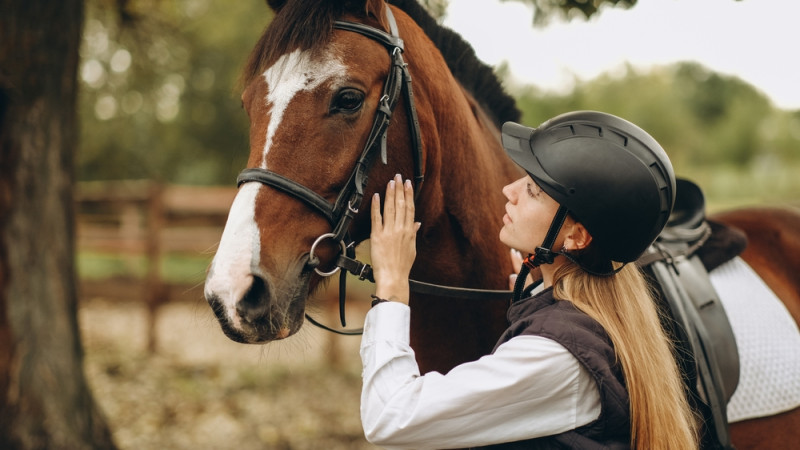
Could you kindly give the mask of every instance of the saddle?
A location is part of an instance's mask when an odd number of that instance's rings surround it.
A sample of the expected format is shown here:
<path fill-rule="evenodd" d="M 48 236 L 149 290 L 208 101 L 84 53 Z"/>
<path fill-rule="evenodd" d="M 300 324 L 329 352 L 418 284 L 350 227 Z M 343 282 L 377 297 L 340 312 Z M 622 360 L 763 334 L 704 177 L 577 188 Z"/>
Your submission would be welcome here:
<path fill-rule="evenodd" d="M 740 254 L 746 245 L 746 238 L 743 232 L 706 219 L 704 196 L 699 187 L 689 180 L 677 179 L 676 203 L 667 225 L 656 241 L 637 262 L 651 278 L 656 289 L 662 313 L 662 324 L 675 343 L 677 358 L 692 406 L 703 414 L 704 422 L 701 448 L 732 448 L 729 436 L 726 406 L 737 386 L 739 379 L 739 359 L 735 338 L 723 306 L 709 279 L 709 271 Z"/>

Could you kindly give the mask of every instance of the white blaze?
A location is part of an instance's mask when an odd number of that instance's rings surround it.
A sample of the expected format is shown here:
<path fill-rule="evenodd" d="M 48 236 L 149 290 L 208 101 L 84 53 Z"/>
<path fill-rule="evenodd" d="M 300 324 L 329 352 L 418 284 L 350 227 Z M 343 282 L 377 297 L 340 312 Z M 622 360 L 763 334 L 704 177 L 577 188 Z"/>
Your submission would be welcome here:
<path fill-rule="evenodd" d="M 267 105 L 271 107 L 271 119 L 267 129 L 266 141 L 263 153 L 262 168 L 267 168 L 266 157 L 271 147 L 275 133 L 279 126 L 287 107 L 298 92 L 312 90 L 328 80 L 345 77 L 346 69 L 342 62 L 331 54 L 321 60 L 312 61 L 309 52 L 296 50 L 291 53 L 282 56 L 277 62 L 264 72 L 263 76 L 268 86 L 268 93 L 266 97 Z"/>
<path fill-rule="evenodd" d="M 260 255 L 260 232 L 255 216 L 256 199 L 262 187 L 259 183 L 247 183 L 241 187 L 235 198 L 228 217 L 218 250 L 212 263 L 205 285 L 206 296 L 215 295 L 221 300 L 234 324 L 238 324 L 238 318 L 235 312 L 235 303 L 249 291 L 253 278 L 253 273 L 259 273 Z M 346 67 L 332 54 L 315 61 L 311 60 L 310 53 L 297 50 L 283 56 L 262 74 L 269 90 L 264 100 L 271 115 L 267 129 L 266 142 L 262 156 L 261 167 L 267 169 L 266 158 L 286 110 L 291 101 L 299 92 L 311 90 L 330 80 L 340 79 L 346 75 Z"/>
<path fill-rule="evenodd" d="M 253 183 L 243 184 L 238 192 L 232 205 L 222 236 L 219 247 L 215 256 L 205 285 L 206 295 L 215 294 L 222 300 L 226 307 L 229 317 L 235 318 L 234 309 L 236 301 L 242 298 L 249 289 L 252 283 L 252 264 L 257 264 L 260 253 L 260 241 L 259 232 L 255 219 L 255 199 L 261 186 Z"/>

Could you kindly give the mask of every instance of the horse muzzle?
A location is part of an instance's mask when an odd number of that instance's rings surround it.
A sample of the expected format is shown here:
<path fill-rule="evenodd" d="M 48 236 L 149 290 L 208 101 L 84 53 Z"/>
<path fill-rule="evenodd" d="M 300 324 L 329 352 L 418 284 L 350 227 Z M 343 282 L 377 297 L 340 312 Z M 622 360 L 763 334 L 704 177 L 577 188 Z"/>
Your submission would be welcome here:
<path fill-rule="evenodd" d="M 268 275 L 251 273 L 238 279 L 229 276 L 221 277 L 215 275 L 213 265 L 206 282 L 205 296 L 226 336 L 236 342 L 255 344 L 284 339 L 296 333 L 301 327 L 304 321 L 305 305 L 309 290 L 309 282 L 312 271 L 308 266 L 307 256 L 297 263 L 282 280 L 275 281 Z"/>

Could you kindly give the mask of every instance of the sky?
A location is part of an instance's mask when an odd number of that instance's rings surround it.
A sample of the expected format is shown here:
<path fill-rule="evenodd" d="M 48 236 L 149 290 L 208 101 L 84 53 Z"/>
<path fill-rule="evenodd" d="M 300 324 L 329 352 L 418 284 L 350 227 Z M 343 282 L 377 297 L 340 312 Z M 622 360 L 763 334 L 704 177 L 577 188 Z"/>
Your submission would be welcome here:
<path fill-rule="evenodd" d="M 590 21 L 576 19 L 569 23 L 556 19 L 544 28 L 536 29 L 532 27 L 533 8 L 519 2 L 494 0 L 450 0 L 444 24 L 458 32 L 472 45 L 481 59 L 494 66 L 507 60 L 512 76 L 518 81 L 561 92 L 568 91 L 576 79 L 589 80 L 605 72 L 619 70 L 627 63 L 641 69 L 683 61 L 695 61 L 719 73 L 738 76 L 768 96 L 776 107 L 787 109 L 800 109 L 800 16 L 800 0 L 641 0 L 631 9 L 607 8 Z"/>

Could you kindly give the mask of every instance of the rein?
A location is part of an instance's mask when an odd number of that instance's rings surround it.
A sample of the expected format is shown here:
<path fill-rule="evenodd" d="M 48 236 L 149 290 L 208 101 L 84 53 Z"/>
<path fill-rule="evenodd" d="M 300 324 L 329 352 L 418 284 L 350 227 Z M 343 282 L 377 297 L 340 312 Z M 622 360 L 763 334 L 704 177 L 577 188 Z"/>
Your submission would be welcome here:
<path fill-rule="evenodd" d="M 345 21 L 336 21 L 332 27 L 336 29 L 357 33 L 381 43 L 387 50 L 391 58 L 391 65 L 376 112 L 376 116 L 361 154 L 347 182 L 333 203 L 302 184 L 270 170 L 261 168 L 248 168 L 243 170 L 237 178 L 237 186 L 250 182 L 257 182 L 277 189 L 301 201 L 327 219 L 333 231 L 319 236 L 311 246 L 307 266 L 323 277 L 332 276 L 341 270 L 339 283 L 339 313 L 342 326 L 346 326 L 345 314 L 346 272 L 357 275 L 359 279 L 374 282 L 371 267 L 355 259 L 355 242 L 349 235 L 350 225 L 359 211 L 368 177 L 378 152 L 383 164 L 387 164 L 387 132 L 394 109 L 403 94 L 414 160 L 415 197 L 419 195 L 424 178 L 422 163 L 422 142 L 409 71 L 403 57 L 404 44 L 399 35 L 395 19 L 388 5 L 385 9 L 391 34 L 363 24 Z M 511 299 L 511 291 L 482 290 L 444 286 L 410 280 L 410 291 L 423 294 L 474 299 Z M 316 247 L 327 238 L 339 242 L 341 251 L 333 270 L 325 272 L 319 270 L 320 261 L 315 254 Z M 325 330 L 344 335 L 361 335 L 362 329 L 338 331 L 319 323 L 306 313 L 306 318 L 313 324 Z"/>

